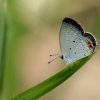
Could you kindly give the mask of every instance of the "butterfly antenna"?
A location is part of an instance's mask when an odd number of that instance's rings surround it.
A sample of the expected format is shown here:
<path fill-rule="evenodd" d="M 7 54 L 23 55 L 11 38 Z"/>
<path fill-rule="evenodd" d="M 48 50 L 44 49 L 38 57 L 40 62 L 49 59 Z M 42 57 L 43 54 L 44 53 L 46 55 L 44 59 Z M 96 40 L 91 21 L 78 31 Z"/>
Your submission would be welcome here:
<path fill-rule="evenodd" d="M 48 56 L 56 56 L 61 54 L 51 54 Z"/>
<path fill-rule="evenodd" d="M 48 62 L 48 64 L 49 64 L 55 60 L 61 57 L 59 56 Z"/>

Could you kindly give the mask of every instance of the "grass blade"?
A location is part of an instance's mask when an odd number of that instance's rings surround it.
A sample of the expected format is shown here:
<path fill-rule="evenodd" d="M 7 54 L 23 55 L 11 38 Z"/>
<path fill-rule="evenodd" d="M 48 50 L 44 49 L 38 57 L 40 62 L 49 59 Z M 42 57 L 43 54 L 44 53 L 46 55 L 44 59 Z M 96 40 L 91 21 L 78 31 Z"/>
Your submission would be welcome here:
<path fill-rule="evenodd" d="M 67 65 L 65 69 L 64 67 L 64 69 L 53 76 L 39 84 L 34 87 L 33 87 L 18 95 L 14 98 L 11 100 L 36 100 L 40 97 L 47 93 L 51 90 L 53 89 L 62 83 L 75 73 L 78 69 L 82 67 L 92 56 L 92 55 L 89 56 L 84 58 L 77 61 L 73 63 L 68 65 L 68 67 Z"/>
<path fill-rule="evenodd" d="M 4 10 L 5 12 L 4 5 L 4 1 L 2 0 L 0 0 L 0 95 L 2 92 L 3 85 L 3 81 L 4 75 L 3 77 L 4 72 L 4 68 L 5 58 L 5 51 L 6 47 L 5 49 L 6 45 L 6 23 L 5 18 L 5 14 Z"/>

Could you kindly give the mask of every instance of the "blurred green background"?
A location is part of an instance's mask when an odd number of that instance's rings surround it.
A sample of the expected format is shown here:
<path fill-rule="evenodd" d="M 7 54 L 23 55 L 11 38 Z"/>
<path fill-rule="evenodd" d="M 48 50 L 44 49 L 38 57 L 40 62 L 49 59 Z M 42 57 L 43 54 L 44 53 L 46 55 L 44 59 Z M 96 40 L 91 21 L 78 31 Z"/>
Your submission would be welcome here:
<path fill-rule="evenodd" d="M 4 100 L 9 100 L 16 95 L 33 86 L 34 86 L 44 80 L 53 75 L 57 72 L 64 68 L 60 66 L 65 66 L 64 62 L 59 60 L 59 59 L 48 65 L 48 61 L 49 61 L 54 58 L 48 56 L 51 54 L 60 53 L 61 53 L 59 43 L 59 33 L 61 25 L 62 20 L 66 17 L 70 17 L 76 20 L 84 27 L 85 31 L 91 32 L 97 39 L 98 43 L 97 52 L 89 62 L 74 75 L 67 81 L 65 82 L 61 85 L 38 100 L 100 100 L 100 85 L 99 87 L 100 81 L 100 42 L 100 0 L 44 0 L 0 0 L 0 92 L 2 92 L 1 99 Z"/>

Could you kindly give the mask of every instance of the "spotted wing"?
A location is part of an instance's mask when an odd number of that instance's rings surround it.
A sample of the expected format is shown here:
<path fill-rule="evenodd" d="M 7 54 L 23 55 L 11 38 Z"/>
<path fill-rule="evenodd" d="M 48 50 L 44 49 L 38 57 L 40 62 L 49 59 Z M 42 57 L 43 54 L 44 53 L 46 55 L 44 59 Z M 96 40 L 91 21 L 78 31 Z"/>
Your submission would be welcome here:
<path fill-rule="evenodd" d="M 84 35 L 84 32 L 82 28 L 77 22 L 72 19 L 68 18 L 65 18 L 62 23 L 61 29 L 60 32 L 60 45 L 63 57 L 65 61 L 65 62 L 70 63 L 75 62 L 75 61 L 87 56 L 91 54 L 91 52 L 87 45 L 86 40 L 83 35 Z"/>

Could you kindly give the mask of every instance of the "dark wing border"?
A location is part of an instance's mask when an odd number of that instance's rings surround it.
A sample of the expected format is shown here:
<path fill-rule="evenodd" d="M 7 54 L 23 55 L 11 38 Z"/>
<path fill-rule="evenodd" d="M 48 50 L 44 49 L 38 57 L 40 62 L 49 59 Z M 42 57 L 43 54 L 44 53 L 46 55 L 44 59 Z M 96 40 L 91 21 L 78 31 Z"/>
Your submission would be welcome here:
<path fill-rule="evenodd" d="M 93 47 L 94 50 L 92 51 L 94 51 L 96 47 L 97 45 L 96 39 L 91 33 L 87 32 L 86 32 L 84 36 L 85 37 L 92 41 Z"/>
<path fill-rule="evenodd" d="M 76 21 L 70 18 L 64 18 L 63 21 L 64 23 L 69 24 L 73 26 L 79 30 L 80 31 L 81 31 L 83 37 L 84 35 L 84 31 L 80 24 Z"/>

